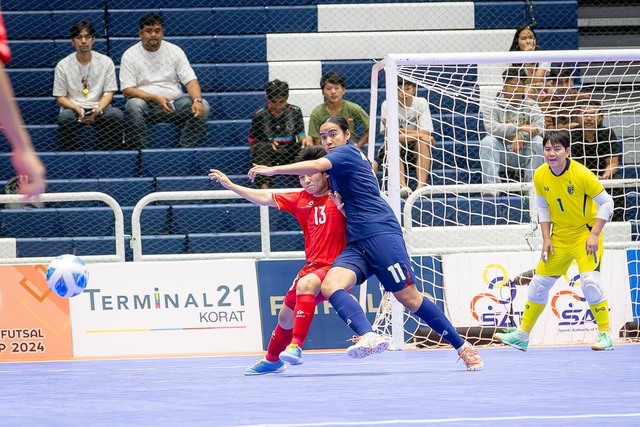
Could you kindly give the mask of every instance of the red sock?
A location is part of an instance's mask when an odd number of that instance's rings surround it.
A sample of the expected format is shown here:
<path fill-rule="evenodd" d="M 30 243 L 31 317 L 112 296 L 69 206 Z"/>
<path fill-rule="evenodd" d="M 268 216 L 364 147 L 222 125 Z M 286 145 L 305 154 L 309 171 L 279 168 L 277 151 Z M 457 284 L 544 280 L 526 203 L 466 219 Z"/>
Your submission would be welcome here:
<path fill-rule="evenodd" d="M 278 324 L 272 333 L 268 346 L 267 353 L 265 357 L 267 361 L 271 362 L 275 362 L 279 360 L 279 356 L 281 352 L 285 350 L 287 346 L 291 343 L 292 335 L 292 329 L 287 330 L 280 327 Z"/>
<path fill-rule="evenodd" d="M 308 335 L 313 318 L 315 309 L 315 296 L 308 294 L 304 294 L 296 296 L 296 304 L 294 310 L 294 316 L 293 338 L 291 342 L 292 344 L 296 344 L 301 348 Z"/>

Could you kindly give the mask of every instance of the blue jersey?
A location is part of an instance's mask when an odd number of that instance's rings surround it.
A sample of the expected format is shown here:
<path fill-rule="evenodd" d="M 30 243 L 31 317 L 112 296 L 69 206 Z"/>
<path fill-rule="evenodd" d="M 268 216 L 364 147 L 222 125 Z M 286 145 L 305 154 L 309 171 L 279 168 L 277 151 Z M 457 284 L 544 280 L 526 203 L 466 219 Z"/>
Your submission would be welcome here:
<path fill-rule="evenodd" d="M 377 180 L 372 171 L 371 165 L 363 153 L 352 142 L 345 145 L 336 147 L 324 157 L 331 162 L 332 168 L 328 172 L 332 191 L 336 191 L 342 196 L 346 217 L 347 241 L 351 242 L 373 236 L 388 233 L 402 234 L 400 226 L 393 211 L 387 202 L 380 195 Z"/>

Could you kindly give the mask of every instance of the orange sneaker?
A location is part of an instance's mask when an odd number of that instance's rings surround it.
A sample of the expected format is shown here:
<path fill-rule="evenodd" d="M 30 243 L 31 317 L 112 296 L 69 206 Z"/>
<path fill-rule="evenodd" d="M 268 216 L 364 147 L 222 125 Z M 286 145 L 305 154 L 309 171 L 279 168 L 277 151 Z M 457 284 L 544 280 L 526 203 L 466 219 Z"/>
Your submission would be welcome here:
<path fill-rule="evenodd" d="M 458 360 L 462 359 L 465 364 L 468 371 L 479 371 L 484 368 L 484 364 L 478 352 L 475 348 L 469 344 L 467 344 L 459 355 L 459 359 Z"/>

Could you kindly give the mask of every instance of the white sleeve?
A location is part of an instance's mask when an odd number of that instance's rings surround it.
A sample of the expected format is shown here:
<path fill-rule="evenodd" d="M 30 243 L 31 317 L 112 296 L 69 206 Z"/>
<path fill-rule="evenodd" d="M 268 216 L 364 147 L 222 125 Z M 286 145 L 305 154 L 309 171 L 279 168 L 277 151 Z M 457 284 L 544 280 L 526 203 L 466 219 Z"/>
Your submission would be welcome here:
<path fill-rule="evenodd" d="M 123 90 L 129 88 L 134 88 L 138 85 L 136 80 L 135 65 L 135 59 L 132 57 L 135 56 L 132 51 L 130 47 L 127 51 L 125 51 L 121 59 L 120 69 L 119 73 L 120 81 L 120 89 Z"/>
<path fill-rule="evenodd" d="M 546 200 L 543 196 L 537 196 L 538 208 L 538 221 L 539 223 L 546 222 L 551 222 L 551 218 L 550 211 L 548 204 Z"/>
<path fill-rule="evenodd" d="M 386 131 L 386 127 L 383 121 L 383 120 L 386 121 L 387 113 L 387 102 L 388 101 L 384 100 L 381 106 L 380 121 L 380 131 L 383 135 Z"/>
<path fill-rule="evenodd" d="M 434 130 L 429 108 L 428 101 L 424 98 L 414 98 L 418 101 L 417 105 L 418 109 L 418 126 L 419 130 L 424 130 L 432 134 Z"/>
<path fill-rule="evenodd" d="M 192 67 L 189 62 L 187 57 L 183 50 L 177 46 L 173 50 L 172 54 L 175 55 L 176 71 L 179 80 L 182 84 L 186 86 L 186 84 L 193 80 L 198 79 Z"/>
<path fill-rule="evenodd" d="M 612 197 L 608 194 L 606 190 L 603 191 L 593 198 L 594 202 L 598 205 L 598 210 L 595 217 L 608 221 L 611 217 L 614 207 L 614 203 Z"/>
<path fill-rule="evenodd" d="M 52 95 L 55 97 L 69 96 L 69 92 L 67 82 L 66 74 L 59 62 L 55 68 L 54 77 L 54 81 Z"/>
<path fill-rule="evenodd" d="M 113 62 L 110 58 L 106 58 L 108 62 L 107 63 L 106 71 L 107 75 L 105 81 L 104 92 L 117 92 L 118 88 L 115 71 L 115 66 Z"/>

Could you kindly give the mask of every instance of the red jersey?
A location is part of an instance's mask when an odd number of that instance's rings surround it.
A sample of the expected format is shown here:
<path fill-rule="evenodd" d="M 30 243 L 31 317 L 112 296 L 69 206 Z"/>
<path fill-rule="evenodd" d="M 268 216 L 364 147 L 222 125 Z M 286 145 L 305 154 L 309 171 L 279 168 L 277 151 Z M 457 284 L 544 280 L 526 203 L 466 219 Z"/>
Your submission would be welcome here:
<path fill-rule="evenodd" d="M 345 217 L 338 209 L 328 194 L 319 197 L 315 197 L 303 190 L 299 192 L 272 194 L 276 209 L 287 211 L 295 217 L 302 228 L 305 240 L 305 254 L 307 263 L 316 263 L 320 265 L 331 265 L 335 259 L 344 249 L 346 245 L 346 224 Z"/>

